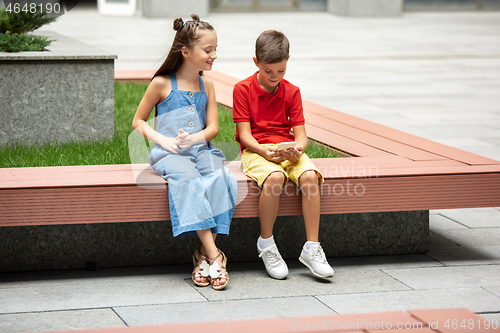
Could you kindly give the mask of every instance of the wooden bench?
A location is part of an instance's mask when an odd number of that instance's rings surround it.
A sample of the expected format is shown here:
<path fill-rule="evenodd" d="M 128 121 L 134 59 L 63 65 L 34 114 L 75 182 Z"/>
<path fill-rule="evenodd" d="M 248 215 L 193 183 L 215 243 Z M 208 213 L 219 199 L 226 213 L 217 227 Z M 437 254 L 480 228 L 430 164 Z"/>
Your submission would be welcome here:
<path fill-rule="evenodd" d="M 326 181 L 322 189 L 321 214 L 330 214 L 370 212 L 384 212 L 500 206 L 500 162 L 447 146 L 327 108 L 304 100 L 304 111 L 307 122 L 306 129 L 309 137 L 352 155 L 353 157 L 313 160 L 324 174 Z M 98 166 L 80 166 L 0 169 L 0 202 L 2 214 L 0 226 L 9 226 L 151 221 L 169 220 L 168 200 L 165 182 L 144 165 L 102 165 Z M 240 162 L 229 162 L 228 167 L 238 180 L 240 204 L 236 208 L 234 217 L 256 217 L 258 200 L 258 189 L 238 168 Z M 232 106 L 232 89 L 237 79 L 218 72 L 207 73 L 214 80 L 218 103 Z M 301 215 L 300 197 L 292 184 L 282 194 L 279 216 Z M 147 71 L 133 72 L 116 72 L 116 80 L 138 80 L 148 81 L 152 73 Z M 133 174 L 141 174 L 138 181 Z"/>
<path fill-rule="evenodd" d="M 406 312 L 400 311 L 358 314 L 348 314 L 287 318 L 280 318 L 234 321 L 172 324 L 149 326 L 126 327 L 71 331 L 83 333 L 154 333 L 215 332 L 219 333 L 239 332 L 243 333 L 250 332 L 272 333 L 279 332 L 285 333 L 298 332 L 333 332 L 374 333 L 392 332 L 421 333 L 498 332 L 499 328 L 497 321 L 490 321 L 465 308 L 451 309 L 411 310 Z"/>

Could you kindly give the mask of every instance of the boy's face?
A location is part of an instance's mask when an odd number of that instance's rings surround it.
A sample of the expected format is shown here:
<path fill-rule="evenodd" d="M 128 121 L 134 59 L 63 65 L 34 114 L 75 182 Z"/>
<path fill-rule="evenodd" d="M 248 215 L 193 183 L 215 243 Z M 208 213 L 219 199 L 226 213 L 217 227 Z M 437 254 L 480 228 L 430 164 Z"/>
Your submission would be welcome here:
<path fill-rule="evenodd" d="M 288 59 L 282 61 L 277 63 L 265 63 L 257 61 L 256 57 L 253 58 L 255 65 L 260 69 L 257 77 L 259 84 L 264 90 L 268 92 L 272 92 L 279 83 L 284 76 L 286 71 L 287 63 Z"/>

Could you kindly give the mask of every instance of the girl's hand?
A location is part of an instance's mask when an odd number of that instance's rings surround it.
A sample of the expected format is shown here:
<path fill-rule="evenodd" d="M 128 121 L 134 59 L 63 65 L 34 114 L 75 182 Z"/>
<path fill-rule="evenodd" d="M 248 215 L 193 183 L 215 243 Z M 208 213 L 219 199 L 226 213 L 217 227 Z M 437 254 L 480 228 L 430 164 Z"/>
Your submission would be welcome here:
<path fill-rule="evenodd" d="M 178 142 L 177 138 L 172 138 L 164 136 L 159 140 L 158 144 L 167 151 L 172 152 L 170 153 L 178 154 L 179 148 L 179 140 Z"/>
<path fill-rule="evenodd" d="M 280 163 L 284 161 L 285 160 L 283 157 L 282 152 L 277 152 L 277 147 L 265 146 L 263 151 L 261 155 L 268 160 L 275 163 Z"/>
<path fill-rule="evenodd" d="M 294 147 L 296 148 L 290 148 L 283 152 L 283 158 L 286 160 L 290 161 L 292 164 L 298 161 L 302 155 L 303 153 L 303 148 L 299 146 Z"/>
<path fill-rule="evenodd" d="M 179 148 L 189 148 L 192 144 L 191 137 L 189 133 L 181 129 L 179 129 L 179 134 L 176 139 L 178 140 L 179 144 Z"/>

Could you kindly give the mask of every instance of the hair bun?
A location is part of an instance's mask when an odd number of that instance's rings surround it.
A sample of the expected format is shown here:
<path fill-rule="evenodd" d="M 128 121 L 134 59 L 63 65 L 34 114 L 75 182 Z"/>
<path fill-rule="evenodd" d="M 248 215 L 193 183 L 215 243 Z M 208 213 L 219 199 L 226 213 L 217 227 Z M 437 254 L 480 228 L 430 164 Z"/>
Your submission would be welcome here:
<path fill-rule="evenodd" d="M 180 18 L 176 18 L 173 23 L 173 29 L 177 31 L 180 31 L 182 28 L 184 23 L 182 19 L 182 18 L 178 17 Z"/>
<path fill-rule="evenodd" d="M 196 14 L 192 14 L 191 17 L 193 20 L 198 22 L 200 21 L 200 17 Z"/>

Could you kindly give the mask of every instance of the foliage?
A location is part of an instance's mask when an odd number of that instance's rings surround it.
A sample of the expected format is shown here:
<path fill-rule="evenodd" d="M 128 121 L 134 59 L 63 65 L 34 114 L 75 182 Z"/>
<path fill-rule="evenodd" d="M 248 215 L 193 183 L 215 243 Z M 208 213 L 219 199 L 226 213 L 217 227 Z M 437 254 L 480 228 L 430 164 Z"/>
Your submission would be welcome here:
<path fill-rule="evenodd" d="M 0 8 L 0 33 L 5 34 L 8 30 L 13 34 L 24 34 L 28 32 L 33 31 L 39 28 L 44 25 L 55 21 L 56 19 L 52 17 L 47 17 L 45 12 L 37 12 L 33 13 L 29 11 L 22 11 L 22 10 L 17 13 L 13 11 L 8 12 L 5 8 Z"/>
<path fill-rule="evenodd" d="M 38 37 L 25 34 L 28 32 L 35 30 L 44 25 L 55 21 L 55 18 L 50 17 L 46 17 L 46 13 L 42 12 L 33 12 L 20 10 L 19 12 L 12 11 L 8 12 L 6 8 L 0 8 L 0 52 L 41 51 L 50 44 L 54 40 L 49 40 L 45 37 Z"/>
<path fill-rule="evenodd" d="M 45 37 L 39 37 L 30 35 L 22 34 L 11 34 L 9 30 L 4 34 L 0 34 L 0 51 L 5 52 L 15 52 L 36 51 L 40 51 L 49 45 L 52 41 Z"/>

